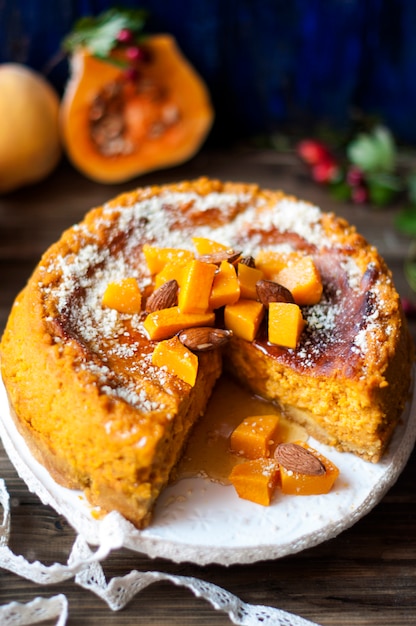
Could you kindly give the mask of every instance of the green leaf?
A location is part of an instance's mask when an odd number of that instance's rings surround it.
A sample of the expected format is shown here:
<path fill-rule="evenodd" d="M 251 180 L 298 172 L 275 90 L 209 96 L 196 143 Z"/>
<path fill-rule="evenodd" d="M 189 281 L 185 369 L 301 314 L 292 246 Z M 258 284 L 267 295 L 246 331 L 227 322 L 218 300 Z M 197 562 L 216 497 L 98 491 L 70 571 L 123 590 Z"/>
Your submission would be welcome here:
<path fill-rule="evenodd" d="M 377 126 L 372 133 L 360 133 L 347 147 L 347 155 L 351 162 L 359 167 L 366 173 L 378 171 L 391 172 L 395 169 L 396 163 L 396 150 L 393 138 L 389 130 L 382 126 Z"/>
<path fill-rule="evenodd" d="M 378 151 L 379 161 L 379 169 L 388 172 L 394 171 L 396 164 L 396 157 L 397 159 L 395 142 L 391 133 L 388 129 L 382 126 L 375 127 L 373 134 L 373 138 Z"/>
<path fill-rule="evenodd" d="M 407 188 L 409 200 L 411 203 L 416 205 L 416 172 L 413 172 L 408 175 L 407 182 Z"/>
<path fill-rule="evenodd" d="M 402 209 L 397 215 L 395 219 L 395 226 L 398 230 L 404 234 L 409 236 L 416 237 L 416 205 L 412 205 Z"/>
<path fill-rule="evenodd" d="M 398 194 L 403 190 L 403 185 L 399 177 L 393 174 L 382 172 L 375 173 L 372 173 L 367 176 L 366 180 L 368 188 L 370 201 L 374 204 L 379 205 L 386 205 L 393 201 Z"/>
<path fill-rule="evenodd" d="M 336 200 L 345 201 L 349 200 L 351 197 L 351 187 L 344 181 L 340 181 L 330 184 L 329 188 L 331 196 Z"/>
<path fill-rule="evenodd" d="M 64 49 L 71 53 L 77 46 L 85 46 L 95 55 L 100 58 L 107 58 L 116 44 L 119 32 L 124 29 L 129 29 L 136 35 L 140 33 L 144 26 L 147 14 L 144 10 L 136 9 L 129 10 L 119 9 L 111 9 L 96 17 L 87 16 L 82 18 L 76 22 L 73 32 L 66 37 L 63 42 Z"/>
<path fill-rule="evenodd" d="M 373 142 L 369 135 L 359 134 L 356 139 L 351 142 L 347 148 L 347 154 L 351 162 L 366 172 L 374 169 L 377 164 L 377 157 Z"/>

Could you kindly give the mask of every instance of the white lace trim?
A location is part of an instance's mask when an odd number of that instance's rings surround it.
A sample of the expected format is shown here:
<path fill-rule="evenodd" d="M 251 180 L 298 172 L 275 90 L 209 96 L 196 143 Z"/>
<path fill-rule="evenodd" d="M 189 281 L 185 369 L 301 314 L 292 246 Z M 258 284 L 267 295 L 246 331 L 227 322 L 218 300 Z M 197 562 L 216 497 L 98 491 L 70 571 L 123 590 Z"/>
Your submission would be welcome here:
<path fill-rule="evenodd" d="M 0 528 L 0 567 L 12 572 L 28 580 L 43 585 L 51 585 L 73 578 L 79 586 L 94 593 L 107 603 L 111 610 L 117 611 L 125 607 L 136 594 L 157 581 L 168 581 L 176 585 L 188 588 L 198 597 L 207 600 L 214 609 L 227 613 L 232 623 L 243 626 L 318 626 L 313 623 L 300 617 L 272 607 L 244 603 L 239 598 L 218 586 L 195 578 L 156 571 L 141 572 L 134 570 L 121 577 L 115 577 L 107 582 L 100 562 L 105 559 L 112 549 L 118 547 L 117 536 L 112 544 L 98 548 L 94 553 L 83 538 L 78 534 L 74 543 L 66 565 L 57 563 L 47 566 L 38 561 L 29 563 L 22 555 L 15 555 L 8 546 L 10 530 L 10 510 L 9 495 L 4 481 L 0 479 L 0 503 L 3 510 L 3 519 Z M 30 603 L 25 604 L 13 602 L 0 607 L 0 623 L 4 626 L 24 626 L 38 623 L 47 619 L 57 618 L 56 626 L 65 626 L 68 614 L 68 603 L 66 597 L 61 594 L 48 598 L 38 597 Z"/>

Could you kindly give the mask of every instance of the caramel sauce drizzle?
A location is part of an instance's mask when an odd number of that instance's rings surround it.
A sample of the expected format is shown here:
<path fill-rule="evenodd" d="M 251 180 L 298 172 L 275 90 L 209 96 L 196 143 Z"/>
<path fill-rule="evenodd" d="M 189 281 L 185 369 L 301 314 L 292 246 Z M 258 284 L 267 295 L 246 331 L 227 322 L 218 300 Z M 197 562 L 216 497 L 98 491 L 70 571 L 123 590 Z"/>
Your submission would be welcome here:
<path fill-rule="evenodd" d="M 230 452 L 229 446 L 229 438 L 232 432 L 240 423 L 243 419 L 251 415 L 279 414 L 279 429 L 281 442 L 306 441 L 308 436 L 304 428 L 286 418 L 281 412 L 277 405 L 254 395 L 224 374 L 218 382 L 207 407 L 206 411 L 194 428 L 184 453 L 172 477 L 172 483 L 184 478 L 201 476 L 223 484 L 229 484 L 228 477 L 234 465 L 245 459 Z"/>

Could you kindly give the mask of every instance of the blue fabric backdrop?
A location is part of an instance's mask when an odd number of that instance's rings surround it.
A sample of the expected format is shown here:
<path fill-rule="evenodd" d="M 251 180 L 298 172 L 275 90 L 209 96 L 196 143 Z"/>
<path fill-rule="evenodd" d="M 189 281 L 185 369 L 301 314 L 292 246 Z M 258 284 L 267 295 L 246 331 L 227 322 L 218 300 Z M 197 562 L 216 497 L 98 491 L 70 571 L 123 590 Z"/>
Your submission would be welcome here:
<path fill-rule="evenodd" d="M 181 48 L 205 79 L 210 89 L 217 112 L 216 137 L 226 140 L 262 132 L 272 132 L 293 124 L 306 127 L 318 121 L 328 121 L 341 126 L 347 124 L 354 109 L 377 115 L 403 140 L 416 144 L 416 0 L 143 0 L 139 2 L 125 0 L 122 6 L 147 8 L 150 14 L 149 31 L 169 32 L 175 35 Z M 96 14 L 116 4 L 106 0 L 4 0 L 0 5 L 0 62 L 20 61 L 42 71 L 49 71 L 48 77 L 61 91 L 67 78 L 67 64 L 64 60 L 54 66 L 61 41 L 81 15 Z"/>

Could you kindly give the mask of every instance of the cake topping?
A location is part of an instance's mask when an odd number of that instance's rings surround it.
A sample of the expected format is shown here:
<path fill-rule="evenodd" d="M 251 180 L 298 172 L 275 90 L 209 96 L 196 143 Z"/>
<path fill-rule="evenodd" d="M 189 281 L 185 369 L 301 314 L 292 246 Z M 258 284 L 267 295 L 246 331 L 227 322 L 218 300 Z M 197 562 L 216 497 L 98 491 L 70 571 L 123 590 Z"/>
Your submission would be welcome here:
<path fill-rule="evenodd" d="M 201 327 L 197 328 L 191 328 L 181 331 L 178 336 L 181 343 L 193 351 L 200 352 L 207 351 L 221 347 L 227 343 L 231 338 L 233 334 L 231 330 L 207 327 Z"/>
<path fill-rule="evenodd" d="M 251 255 L 240 258 L 240 262 L 241 264 L 246 265 L 249 267 L 254 268 L 255 266 L 255 260 Z"/>
<path fill-rule="evenodd" d="M 128 277 L 117 283 L 112 282 L 108 284 L 102 298 L 102 304 L 107 307 L 115 309 L 121 313 L 132 314 L 138 313 L 141 311 L 142 301 L 142 296 L 136 280 L 134 277 Z"/>
<path fill-rule="evenodd" d="M 325 467 L 319 459 L 307 449 L 295 443 L 281 443 L 276 448 L 274 454 L 275 459 L 287 470 L 308 475 L 318 476 L 325 473 Z"/>
<path fill-rule="evenodd" d="M 216 252 L 209 254 L 202 255 L 198 257 L 199 260 L 206 263 L 218 264 L 219 265 L 222 261 L 226 261 L 231 264 L 235 262 L 239 258 L 241 254 L 240 252 L 236 252 L 232 249 Z"/>
<path fill-rule="evenodd" d="M 256 289 L 258 298 L 267 309 L 269 306 L 270 302 L 289 302 L 294 303 L 293 295 L 291 293 L 289 289 L 278 283 L 270 280 L 261 280 L 256 283 Z"/>
<path fill-rule="evenodd" d="M 339 474 L 339 470 L 334 464 L 303 441 L 293 442 L 284 438 L 280 415 L 274 414 L 248 415 L 233 429 L 229 438 L 229 450 L 238 460 L 232 467 L 229 478 L 239 497 L 264 506 L 270 506 L 276 489 L 280 489 L 283 494 L 300 495 L 326 494 L 331 490 Z"/>
<path fill-rule="evenodd" d="M 149 297 L 146 302 L 146 311 L 150 313 L 162 309 L 176 306 L 178 302 L 178 283 L 175 279 L 171 279 L 156 289 Z"/>
<path fill-rule="evenodd" d="M 152 363 L 156 366 L 162 368 L 166 368 L 168 372 L 173 374 L 192 387 L 195 385 L 199 365 L 197 356 L 190 351 L 179 339 L 177 335 L 169 339 L 161 341 L 156 345 L 152 355 Z"/>
<path fill-rule="evenodd" d="M 44 290 L 46 298 L 52 298 L 57 309 L 50 314 L 63 317 L 72 330 L 98 358 L 105 354 L 124 360 L 133 373 L 152 380 L 156 373 L 149 360 L 138 358 L 147 340 L 160 341 L 186 329 L 202 326 L 216 326 L 212 311 L 224 310 L 230 330 L 277 358 L 289 361 L 301 369 L 323 367 L 327 356 L 336 354 L 341 341 L 338 327 L 351 334 L 350 353 L 341 357 L 351 359 L 351 367 L 360 367 L 361 358 L 369 346 L 375 315 L 382 312 L 382 302 L 376 276 L 370 277 L 365 289 L 373 303 L 371 312 L 356 311 L 354 301 L 360 302 L 366 268 L 361 268 L 354 257 L 340 253 L 337 257 L 338 238 L 323 227 L 322 214 L 317 207 L 284 196 L 271 202 L 261 194 L 252 196 L 247 189 L 233 193 L 212 191 L 201 193 L 184 185 L 176 191 L 162 189 L 154 196 L 151 188 L 142 191 L 140 198 L 123 206 L 123 202 L 109 204 L 92 220 L 86 221 L 74 228 L 78 243 L 74 254 L 69 241 L 68 254 L 55 259 L 53 266 L 44 265 Z M 289 325 L 291 337 L 276 340 L 290 345 L 282 351 L 259 332 L 264 318 L 271 317 L 267 307 L 270 283 L 260 281 L 271 281 L 282 286 L 272 288 L 274 295 L 300 307 Z M 115 285 L 135 284 L 137 302 L 141 298 L 141 308 L 120 311 L 120 306 L 112 308 L 106 301 Z M 205 280 L 204 304 L 198 295 Z M 306 277 L 306 286 L 299 288 L 299 276 Z M 180 285 L 175 301 L 173 281 Z M 344 299 L 347 284 L 351 291 L 348 301 Z M 198 313 L 183 313 L 199 306 Z M 354 321 L 358 313 L 361 321 L 359 327 Z M 100 244 L 104 240 L 109 242 L 105 247 Z"/>

